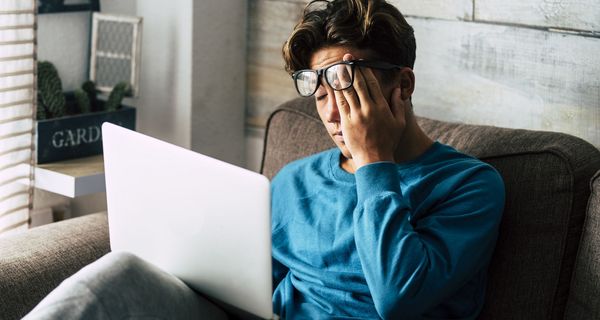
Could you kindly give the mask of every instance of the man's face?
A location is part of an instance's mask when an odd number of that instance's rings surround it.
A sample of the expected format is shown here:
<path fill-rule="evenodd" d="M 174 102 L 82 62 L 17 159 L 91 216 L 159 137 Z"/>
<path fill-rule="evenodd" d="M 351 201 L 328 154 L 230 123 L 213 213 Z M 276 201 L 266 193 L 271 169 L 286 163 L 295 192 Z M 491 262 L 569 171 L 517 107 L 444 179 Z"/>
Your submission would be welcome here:
<path fill-rule="evenodd" d="M 316 102 L 318 113 L 330 136 L 345 158 L 351 159 L 352 157 L 345 144 L 341 129 L 340 116 L 333 89 L 321 78 L 320 84 L 314 95 Z M 375 55 L 373 51 L 369 50 L 362 50 L 351 47 L 339 46 L 321 48 L 313 53 L 310 62 L 310 68 L 315 70 L 323 68 L 338 62 L 343 61 L 343 56 L 348 53 L 352 55 L 355 60 L 361 59 L 372 60 Z M 394 87 L 392 83 L 382 83 L 381 73 L 374 69 L 374 73 L 381 87 L 382 92 L 389 104 L 392 91 Z"/>

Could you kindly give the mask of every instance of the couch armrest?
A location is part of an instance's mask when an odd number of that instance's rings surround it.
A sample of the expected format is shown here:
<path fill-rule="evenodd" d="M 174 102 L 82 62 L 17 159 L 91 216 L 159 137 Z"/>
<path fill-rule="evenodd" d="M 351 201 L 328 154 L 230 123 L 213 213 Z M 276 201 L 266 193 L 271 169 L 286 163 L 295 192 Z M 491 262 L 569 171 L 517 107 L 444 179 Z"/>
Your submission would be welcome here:
<path fill-rule="evenodd" d="M 44 297 L 65 279 L 86 265 L 94 261 L 110 251 L 106 213 L 97 213 L 31 229 L 21 234 L 0 238 L 0 319 L 19 319 L 29 312 Z"/>

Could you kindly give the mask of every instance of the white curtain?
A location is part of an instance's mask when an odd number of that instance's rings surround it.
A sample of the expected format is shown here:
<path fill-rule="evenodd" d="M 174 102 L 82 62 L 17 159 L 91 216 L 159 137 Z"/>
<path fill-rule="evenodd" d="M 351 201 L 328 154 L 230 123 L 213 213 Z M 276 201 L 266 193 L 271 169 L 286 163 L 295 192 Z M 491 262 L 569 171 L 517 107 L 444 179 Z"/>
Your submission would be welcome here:
<path fill-rule="evenodd" d="M 21 231 L 28 228 L 30 211 L 32 198 L 34 113 L 36 100 L 35 85 L 36 80 L 35 76 L 36 60 L 35 48 L 36 4 L 35 0 L 0 0 L 0 236 Z"/>

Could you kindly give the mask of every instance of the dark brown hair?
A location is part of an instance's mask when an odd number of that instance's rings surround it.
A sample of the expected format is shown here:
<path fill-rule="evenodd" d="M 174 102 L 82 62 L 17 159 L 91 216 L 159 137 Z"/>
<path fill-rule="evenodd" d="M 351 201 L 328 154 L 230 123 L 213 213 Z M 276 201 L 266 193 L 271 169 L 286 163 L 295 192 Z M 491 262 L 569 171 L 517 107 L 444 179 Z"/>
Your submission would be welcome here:
<path fill-rule="evenodd" d="M 397 8 L 383 0 L 315 0 L 306 5 L 301 19 L 284 45 L 282 50 L 285 63 L 285 69 L 290 73 L 297 70 L 308 68 L 312 54 L 319 49 L 330 46 L 350 46 L 360 49 L 371 49 L 378 55 L 378 59 L 408 67 L 413 68 L 416 55 L 416 45 L 413 28 L 409 25 Z"/>

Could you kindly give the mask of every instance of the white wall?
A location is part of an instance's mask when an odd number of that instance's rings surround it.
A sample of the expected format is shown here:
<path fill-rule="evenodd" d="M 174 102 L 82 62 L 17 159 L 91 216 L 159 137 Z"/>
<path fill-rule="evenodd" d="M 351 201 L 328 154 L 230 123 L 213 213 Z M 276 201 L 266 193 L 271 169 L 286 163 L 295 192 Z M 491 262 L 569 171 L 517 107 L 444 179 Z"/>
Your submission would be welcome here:
<path fill-rule="evenodd" d="M 191 123 L 192 53 L 192 0 L 179 0 L 166 2 L 161 0 L 145 0 L 136 2 L 136 15 L 143 17 L 142 52 L 140 82 L 140 97 L 137 104 L 138 131 L 181 146 L 187 148 L 191 146 Z"/>
<path fill-rule="evenodd" d="M 136 13 L 144 18 L 144 26 L 140 98 L 138 102 L 139 131 L 225 161 L 240 165 L 244 165 L 245 70 L 246 24 L 246 3 L 242 0 L 214 1 L 199 1 L 183 0 L 171 1 L 168 6 L 161 0 L 137 1 Z"/>
<path fill-rule="evenodd" d="M 136 0 L 100 0 L 101 11 L 104 13 L 111 13 L 129 15 L 136 15 Z"/>
<path fill-rule="evenodd" d="M 79 87 L 87 78 L 88 74 L 89 54 L 89 41 L 90 23 L 91 17 L 89 12 L 74 12 L 72 13 L 64 13 L 42 14 L 38 16 L 38 33 L 37 37 L 38 41 L 37 52 L 39 61 L 47 60 L 52 62 L 56 67 L 62 80 L 64 91 L 70 91 Z"/>
<path fill-rule="evenodd" d="M 245 108 L 246 94 L 246 69 L 247 5 L 245 0 L 227 0 L 225 1 L 195 1 L 193 9 L 193 44 L 192 129 L 191 144 L 192 149 L 241 166 L 245 164 L 244 141 Z"/>

